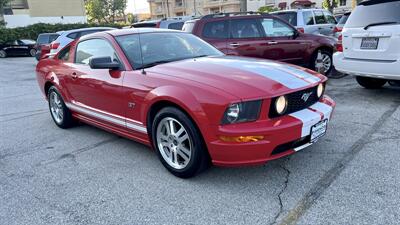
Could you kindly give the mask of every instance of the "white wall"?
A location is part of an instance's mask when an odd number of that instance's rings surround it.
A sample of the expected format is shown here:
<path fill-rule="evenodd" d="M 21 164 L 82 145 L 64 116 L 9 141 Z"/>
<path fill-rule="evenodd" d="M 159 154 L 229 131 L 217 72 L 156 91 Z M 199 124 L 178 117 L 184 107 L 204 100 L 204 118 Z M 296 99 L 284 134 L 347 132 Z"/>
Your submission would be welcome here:
<path fill-rule="evenodd" d="M 7 24 L 6 25 L 7 28 L 23 27 L 29 25 L 30 25 L 38 23 L 50 23 L 52 24 L 61 23 L 65 24 L 70 23 L 86 23 L 87 21 L 87 17 L 85 16 L 64 16 L 63 18 L 59 17 L 31 17 L 28 15 L 4 15 L 4 19 Z"/>

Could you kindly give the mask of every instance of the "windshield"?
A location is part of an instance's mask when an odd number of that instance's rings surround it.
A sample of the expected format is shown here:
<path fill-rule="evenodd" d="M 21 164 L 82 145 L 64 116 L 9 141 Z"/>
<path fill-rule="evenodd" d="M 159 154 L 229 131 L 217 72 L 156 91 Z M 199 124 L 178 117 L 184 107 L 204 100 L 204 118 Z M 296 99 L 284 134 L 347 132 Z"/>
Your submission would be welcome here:
<path fill-rule="evenodd" d="M 351 28 L 354 27 L 365 27 L 372 24 L 387 23 L 400 23 L 400 1 L 390 1 L 385 3 L 375 4 L 371 1 L 371 4 L 360 5 L 356 7 L 354 11 L 352 12 L 345 25 L 345 27 Z"/>
<path fill-rule="evenodd" d="M 117 41 L 123 50 L 134 69 L 139 69 L 154 66 L 158 64 L 193 58 L 199 57 L 224 55 L 220 51 L 215 48 L 194 35 L 186 33 L 181 33 L 170 32 L 166 33 L 144 33 L 140 34 L 140 41 L 139 38 L 139 34 L 134 34 L 115 37 Z"/>

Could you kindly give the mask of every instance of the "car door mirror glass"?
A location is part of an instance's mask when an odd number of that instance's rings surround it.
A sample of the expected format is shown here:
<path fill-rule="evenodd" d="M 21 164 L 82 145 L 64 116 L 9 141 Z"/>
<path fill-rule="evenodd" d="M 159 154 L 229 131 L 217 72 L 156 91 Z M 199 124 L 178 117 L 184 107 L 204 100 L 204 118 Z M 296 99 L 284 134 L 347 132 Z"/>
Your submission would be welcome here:
<path fill-rule="evenodd" d="M 104 56 L 106 57 L 94 57 L 89 60 L 89 65 L 91 69 L 105 69 L 116 70 L 120 68 L 120 63 L 112 60 L 112 58 L 108 56 Z"/>

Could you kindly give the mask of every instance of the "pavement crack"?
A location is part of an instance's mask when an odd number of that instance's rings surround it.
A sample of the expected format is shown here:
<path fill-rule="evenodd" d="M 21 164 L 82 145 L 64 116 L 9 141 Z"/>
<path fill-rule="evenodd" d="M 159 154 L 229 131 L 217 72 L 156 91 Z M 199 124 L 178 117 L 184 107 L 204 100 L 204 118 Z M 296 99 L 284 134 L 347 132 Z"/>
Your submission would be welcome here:
<path fill-rule="evenodd" d="M 98 147 L 115 141 L 121 138 L 118 136 L 116 137 L 115 137 L 98 142 L 82 148 L 76 150 L 68 153 L 65 153 L 58 157 L 54 159 L 43 161 L 40 162 L 36 164 L 37 167 L 44 166 L 42 165 L 47 165 L 51 164 L 56 163 L 62 160 L 69 159 L 74 160 L 72 161 L 76 162 L 76 155 L 94 149 Z"/>
<path fill-rule="evenodd" d="M 334 166 L 325 173 L 316 183 L 303 197 L 296 205 L 296 206 L 289 211 L 285 217 L 281 220 L 280 225 L 289 225 L 296 224 L 298 221 L 307 211 L 321 196 L 330 185 L 338 178 L 341 173 L 346 167 L 364 147 L 369 141 L 373 135 L 375 133 L 381 128 L 387 119 L 391 117 L 400 106 L 396 103 L 391 105 L 388 110 L 383 113 L 379 118 L 361 138 L 357 140 L 343 156 L 341 159 L 336 162 Z"/>
<path fill-rule="evenodd" d="M 13 121 L 29 117 L 38 115 L 43 114 L 48 112 L 39 112 L 37 113 L 33 113 L 28 115 L 17 117 L 11 119 L 5 120 L 0 121 L 1 122 L 6 122 Z"/>
<path fill-rule="evenodd" d="M 280 217 L 283 212 L 283 208 L 284 208 L 282 199 L 282 195 L 286 190 L 289 182 L 289 178 L 291 173 L 290 171 L 286 166 L 287 162 L 291 159 L 290 158 L 289 156 L 283 165 L 281 163 L 280 168 L 285 171 L 286 175 L 285 176 L 285 180 L 282 188 L 278 194 L 279 206 L 279 210 L 277 214 L 276 214 L 272 223 L 269 224 L 271 225 L 276 224 L 279 217 Z"/>

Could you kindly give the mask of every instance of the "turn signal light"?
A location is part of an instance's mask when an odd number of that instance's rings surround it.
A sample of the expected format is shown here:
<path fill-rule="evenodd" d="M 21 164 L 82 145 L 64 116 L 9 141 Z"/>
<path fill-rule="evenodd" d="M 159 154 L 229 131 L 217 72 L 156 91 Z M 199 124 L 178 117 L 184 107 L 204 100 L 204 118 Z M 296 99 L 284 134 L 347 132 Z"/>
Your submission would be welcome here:
<path fill-rule="evenodd" d="M 264 139 L 264 136 L 236 136 L 232 137 L 228 136 L 219 136 L 220 140 L 227 142 L 236 142 L 240 143 L 251 142 L 256 142 Z"/>

